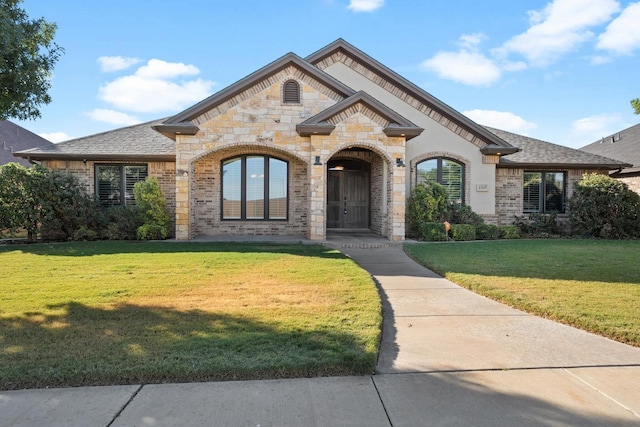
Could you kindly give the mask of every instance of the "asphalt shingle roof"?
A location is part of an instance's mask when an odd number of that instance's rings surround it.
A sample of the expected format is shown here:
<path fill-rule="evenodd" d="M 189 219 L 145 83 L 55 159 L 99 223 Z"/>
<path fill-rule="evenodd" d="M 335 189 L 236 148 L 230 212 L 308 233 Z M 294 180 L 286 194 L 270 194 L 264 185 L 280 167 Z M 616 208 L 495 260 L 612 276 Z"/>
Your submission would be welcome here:
<path fill-rule="evenodd" d="M 608 157 L 632 164 L 634 169 L 640 169 L 640 124 L 633 126 L 605 138 L 601 139 L 581 148 L 583 151 Z"/>
<path fill-rule="evenodd" d="M 500 161 L 500 165 L 514 165 L 550 167 L 556 166 L 559 167 L 572 167 L 576 168 L 586 166 L 602 168 L 610 168 L 623 167 L 625 162 L 555 144 L 541 140 L 489 127 L 485 128 L 495 134 L 505 141 L 514 146 L 520 148 L 519 152 L 502 157 Z"/>
<path fill-rule="evenodd" d="M 13 153 L 38 147 L 54 146 L 54 144 L 47 140 L 10 121 L 4 120 L 0 120 L 0 165 L 12 162 L 20 163 L 25 166 L 30 166 L 27 160 L 14 156 Z"/>
<path fill-rule="evenodd" d="M 162 123 L 166 119 L 160 119 L 154 121 L 117 129 L 85 137 L 79 138 L 40 148 L 33 149 L 20 152 L 21 157 L 30 157 L 34 159 L 48 159 L 79 158 L 84 156 L 88 159 L 95 159 L 149 157 L 147 158 L 162 157 L 166 158 L 175 157 L 175 141 L 155 131 L 152 126 Z"/>

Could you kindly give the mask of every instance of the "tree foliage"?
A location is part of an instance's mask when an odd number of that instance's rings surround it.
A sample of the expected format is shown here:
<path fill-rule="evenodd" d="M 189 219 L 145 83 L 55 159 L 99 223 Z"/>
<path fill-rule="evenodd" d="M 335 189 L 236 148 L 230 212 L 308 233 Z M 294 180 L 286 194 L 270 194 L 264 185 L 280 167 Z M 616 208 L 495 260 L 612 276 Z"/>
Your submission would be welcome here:
<path fill-rule="evenodd" d="M 34 241 L 38 235 L 46 235 L 56 239 L 63 239 L 70 238 L 82 227 L 95 227 L 98 220 L 95 205 L 75 176 L 64 172 L 52 171 L 38 165 L 28 168 L 16 163 L 10 163 L 0 167 L 0 228 L 14 230 L 21 228 L 27 230 L 29 241 Z"/>
<path fill-rule="evenodd" d="M 640 114 L 640 98 L 635 98 L 630 101 L 631 104 L 635 114 Z"/>
<path fill-rule="evenodd" d="M 137 238 L 141 240 L 154 239 L 166 239 L 169 233 L 169 228 L 171 219 L 166 206 L 166 198 L 156 177 L 149 177 L 145 181 L 137 182 L 134 186 L 134 194 L 137 208 L 139 209 L 144 224 L 137 229 Z"/>
<path fill-rule="evenodd" d="M 427 183 L 417 185 L 412 192 L 408 200 L 407 210 L 409 222 L 409 229 L 412 235 L 420 235 L 422 224 L 426 223 L 439 222 L 443 222 L 448 211 L 448 194 L 446 188 L 437 183 Z"/>
<path fill-rule="evenodd" d="M 54 66 L 63 52 L 62 48 L 53 41 L 57 27 L 55 23 L 46 22 L 44 18 L 36 19 L 30 19 L 24 10 L 17 6 L 22 0 L 0 0 L 0 120 L 15 118 L 22 120 L 39 118 L 41 114 L 39 109 L 40 105 L 51 103 L 51 98 L 48 92 L 51 86 L 50 79 Z"/>
<path fill-rule="evenodd" d="M 640 238 L 640 196 L 629 188 L 625 183 L 605 175 L 593 174 L 587 174 L 575 186 L 573 195 L 569 202 L 570 210 L 570 218 L 573 234 L 605 238 Z"/>

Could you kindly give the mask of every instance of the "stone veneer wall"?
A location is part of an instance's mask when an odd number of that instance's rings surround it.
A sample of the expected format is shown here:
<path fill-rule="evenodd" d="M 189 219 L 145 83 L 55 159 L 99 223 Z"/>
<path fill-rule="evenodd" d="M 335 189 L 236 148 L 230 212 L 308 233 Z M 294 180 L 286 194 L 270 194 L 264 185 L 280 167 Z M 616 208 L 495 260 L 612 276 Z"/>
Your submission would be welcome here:
<path fill-rule="evenodd" d="M 376 228 L 382 233 L 386 226 L 389 239 L 404 240 L 405 181 L 404 168 L 391 167 L 391 160 L 397 157 L 405 158 L 405 137 L 387 137 L 382 130 L 390 123 L 365 106 L 358 104 L 328 120 L 337 127 L 330 135 L 299 136 L 295 125 L 326 109 L 342 99 L 339 95 L 327 89 L 294 67 L 288 67 L 193 120 L 201 129 L 195 136 L 178 135 L 176 143 L 176 238 L 189 239 L 199 234 L 305 234 L 311 240 L 324 240 L 326 233 L 326 164 L 335 154 L 352 147 L 365 147 L 374 152 L 378 162 L 385 162 L 389 165 L 389 175 L 386 219 L 382 217 L 384 209 L 380 208 Z M 290 162 L 289 221 L 221 221 L 219 195 L 220 163 L 221 159 L 252 152 L 268 154 Z M 282 83 L 291 79 L 297 80 L 301 88 L 301 104 L 284 104 L 281 100 Z M 372 187 L 382 188 L 382 176 L 372 180 Z M 313 165 L 316 156 L 320 157 L 321 166 Z M 382 198 L 376 198 L 371 203 L 382 203 Z"/>

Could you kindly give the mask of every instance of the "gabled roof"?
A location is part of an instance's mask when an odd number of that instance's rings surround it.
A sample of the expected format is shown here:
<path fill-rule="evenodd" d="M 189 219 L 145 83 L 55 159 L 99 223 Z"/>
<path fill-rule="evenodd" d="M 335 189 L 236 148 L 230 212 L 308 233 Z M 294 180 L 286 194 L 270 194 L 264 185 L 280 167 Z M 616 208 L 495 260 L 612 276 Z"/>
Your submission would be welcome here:
<path fill-rule="evenodd" d="M 25 166 L 29 166 L 28 160 L 13 156 L 16 152 L 33 148 L 40 147 L 53 146 L 54 144 L 47 140 L 8 120 L 0 120 L 0 165 L 12 162 L 20 163 Z"/>
<path fill-rule="evenodd" d="M 490 132 L 470 119 L 419 87 L 368 55 L 347 42 L 340 38 L 305 58 L 305 60 L 315 65 L 334 54 L 339 52 L 354 60 L 374 73 L 393 83 L 396 86 L 416 99 L 455 123 L 461 127 L 483 139 L 490 145 L 498 147 L 509 147 L 509 144 L 498 136 Z"/>
<path fill-rule="evenodd" d="M 583 168 L 590 169 L 617 169 L 628 166 L 626 163 L 612 159 L 533 138 L 489 127 L 484 127 L 489 131 L 495 134 L 513 146 L 520 148 L 519 152 L 501 158 L 498 167 L 509 167 L 556 168 L 579 169 Z"/>
<path fill-rule="evenodd" d="M 159 132 L 171 133 L 170 126 L 173 125 L 188 126 L 189 122 L 205 113 L 205 112 L 230 99 L 265 79 L 291 66 L 295 67 L 312 77 L 337 93 L 345 97 L 351 96 L 355 91 L 306 61 L 294 53 L 289 53 L 231 85 L 189 108 L 159 124 L 156 128 Z"/>
<path fill-rule="evenodd" d="M 40 160 L 54 159 L 63 160 L 99 160 L 164 161 L 175 161 L 175 142 L 153 130 L 152 126 L 162 123 L 163 119 L 154 121 L 117 129 L 52 145 L 34 149 L 22 151 L 16 154 L 25 159 Z"/>
<path fill-rule="evenodd" d="M 314 134 L 328 135 L 336 127 L 327 122 L 328 120 L 355 105 L 362 104 L 366 106 L 374 112 L 389 122 L 383 132 L 388 136 L 405 136 L 407 140 L 419 135 L 424 129 L 417 126 L 402 116 L 363 91 L 359 91 L 348 98 L 326 109 L 314 116 L 297 125 L 296 129 L 301 136 L 307 136 Z"/>
<path fill-rule="evenodd" d="M 635 173 L 640 172 L 640 124 L 638 124 L 607 137 L 601 139 L 581 148 L 581 150 L 603 156 L 632 164 L 622 173 Z"/>

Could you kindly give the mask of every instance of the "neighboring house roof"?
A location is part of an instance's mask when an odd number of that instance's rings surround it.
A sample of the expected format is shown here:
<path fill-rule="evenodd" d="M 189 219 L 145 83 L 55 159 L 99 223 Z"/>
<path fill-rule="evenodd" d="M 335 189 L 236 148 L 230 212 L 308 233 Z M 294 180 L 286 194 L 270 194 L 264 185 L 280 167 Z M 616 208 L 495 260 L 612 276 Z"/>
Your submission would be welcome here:
<path fill-rule="evenodd" d="M 533 138 L 489 127 L 484 127 L 512 145 L 521 149 L 519 152 L 500 158 L 499 167 L 503 167 L 568 168 L 573 169 L 588 168 L 605 169 L 609 170 L 628 166 L 628 164 L 620 161 L 559 145 Z"/>
<path fill-rule="evenodd" d="M 175 161 L 175 142 L 152 129 L 152 126 L 162 123 L 164 119 L 154 121 L 109 131 L 85 137 L 79 138 L 40 148 L 23 151 L 15 154 L 27 159 L 40 160 L 54 159 L 65 160 L 124 160 Z"/>
<path fill-rule="evenodd" d="M 16 152 L 38 147 L 50 147 L 55 145 L 43 138 L 10 121 L 4 120 L 0 120 L 0 165 L 6 164 L 12 162 L 20 163 L 25 166 L 30 166 L 28 160 L 13 156 Z"/>
<path fill-rule="evenodd" d="M 632 164 L 621 171 L 622 175 L 631 173 L 635 174 L 640 172 L 640 124 L 638 124 L 607 137 L 600 139 L 580 149 L 587 152 L 604 156 Z"/>

